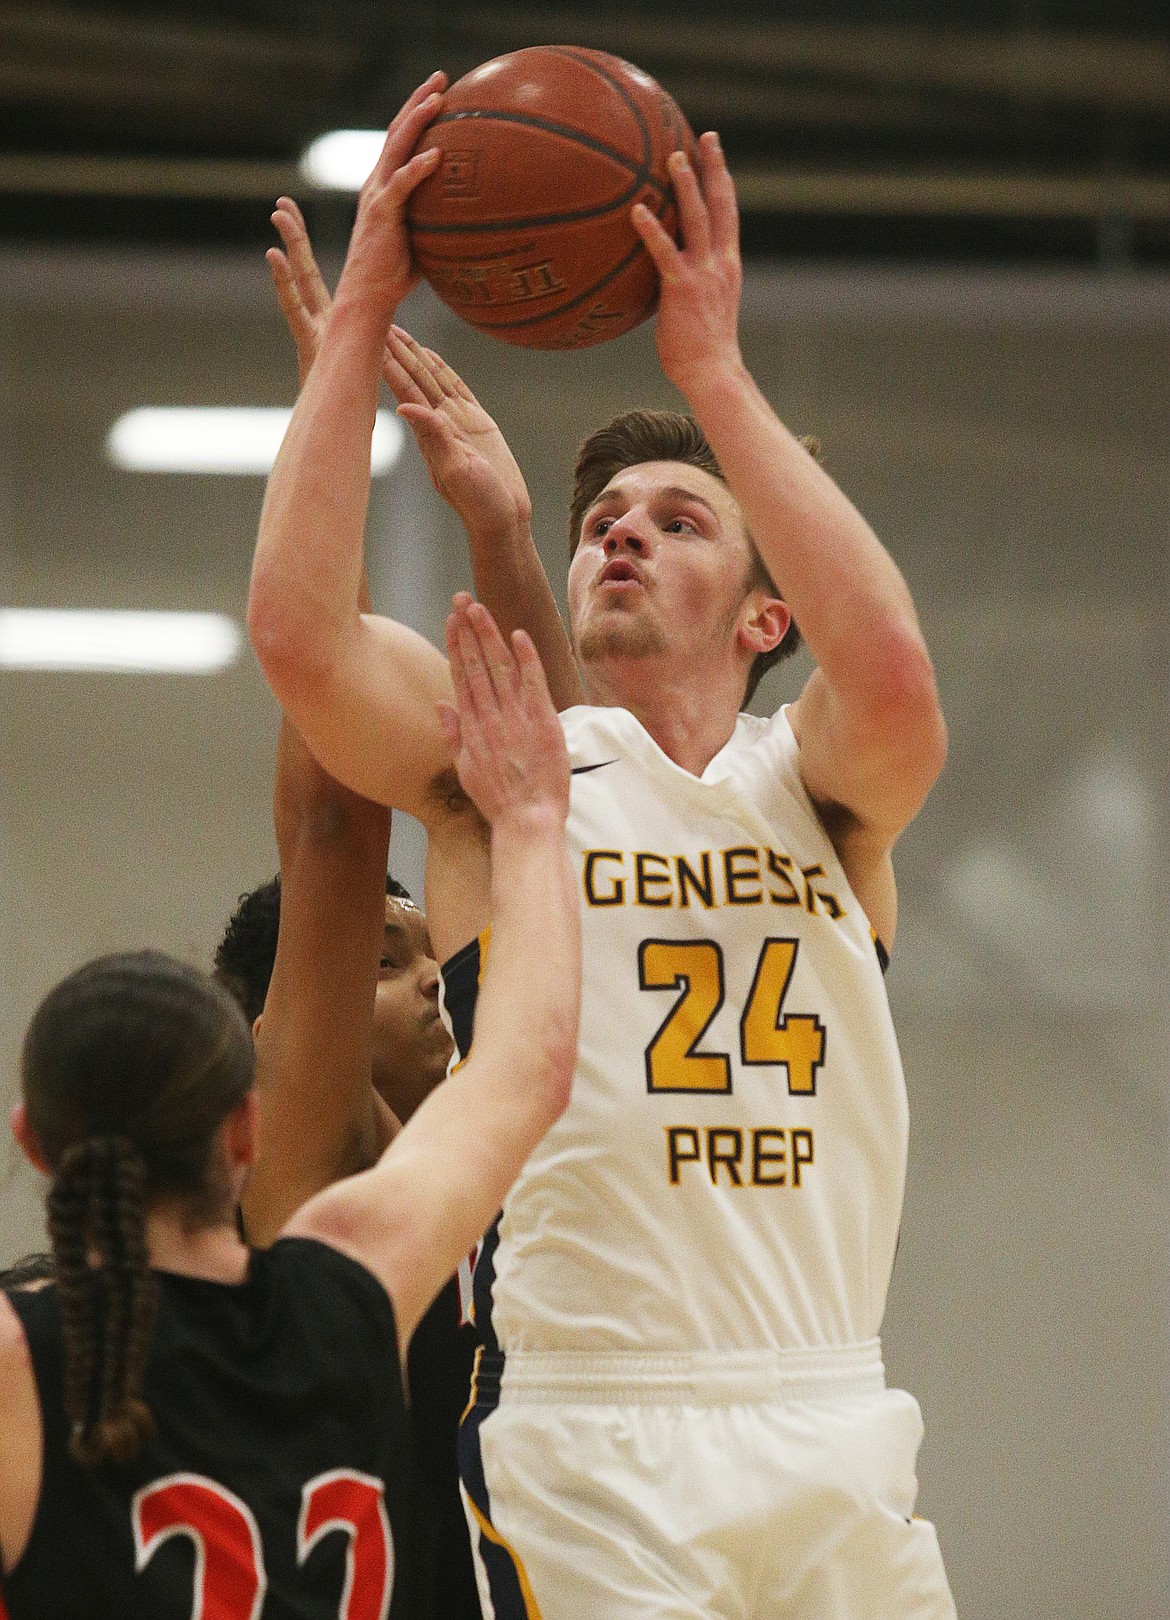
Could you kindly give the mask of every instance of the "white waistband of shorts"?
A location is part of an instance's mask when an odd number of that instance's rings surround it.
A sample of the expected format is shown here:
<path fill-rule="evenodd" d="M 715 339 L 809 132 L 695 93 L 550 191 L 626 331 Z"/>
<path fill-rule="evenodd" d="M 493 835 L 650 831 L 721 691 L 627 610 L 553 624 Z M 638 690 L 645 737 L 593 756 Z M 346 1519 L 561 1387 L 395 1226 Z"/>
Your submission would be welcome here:
<path fill-rule="evenodd" d="M 726 1405 L 829 1398 L 878 1393 L 886 1388 L 879 1338 L 858 1343 L 812 1349 L 669 1353 L 560 1351 L 552 1352 L 507 1352 L 499 1391 L 501 1401 L 656 1405 L 661 1404 Z"/>

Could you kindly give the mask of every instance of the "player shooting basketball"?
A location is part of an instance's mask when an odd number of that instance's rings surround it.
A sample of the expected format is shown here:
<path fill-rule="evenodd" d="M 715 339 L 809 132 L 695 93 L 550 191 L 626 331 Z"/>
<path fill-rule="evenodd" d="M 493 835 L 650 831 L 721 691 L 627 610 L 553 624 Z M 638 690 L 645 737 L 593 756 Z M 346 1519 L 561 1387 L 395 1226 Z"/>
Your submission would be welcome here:
<path fill-rule="evenodd" d="M 643 1615 L 950 1616 L 954 1612 L 932 1527 L 912 1517 L 920 1417 L 911 1396 L 885 1389 L 878 1335 L 896 1242 L 906 1159 L 906 1095 L 876 948 L 891 946 L 897 917 L 891 850 L 942 768 L 946 740 L 930 662 L 904 580 L 861 516 L 772 412 L 744 366 L 736 338 L 741 275 L 735 190 L 714 136 L 703 136 L 697 174 L 680 154 L 670 160 L 683 234 L 680 248 L 643 212 L 634 221 L 661 274 L 658 354 L 696 419 L 629 414 L 589 440 L 577 469 L 568 605 L 588 703 L 562 716 L 575 777 L 567 836 L 583 913 L 584 995 L 575 1098 L 508 1196 L 477 1269 L 478 1324 L 486 1345 L 461 1443 L 464 1485 L 495 1613 Z M 253 638 L 272 685 L 325 764 L 358 791 L 414 811 L 429 829 L 428 909 L 451 1000 L 474 994 L 486 872 L 482 832 L 467 804 L 450 795 L 450 752 L 429 714 L 450 679 L 439 653 L 403 627 L 353 611 L 368 485 L 368 446 L 387 331 L 410 278 L 402 204 L 430 160 L 407 158 L 436 102 L 425 85 L 402 111 L 363 195 L 334 310 L 268 489 L 249 609 Z M 738 713 L 753 675 L 792 643 L 794 615 L 818 666 L 798 700 L 767 721 Z"/>

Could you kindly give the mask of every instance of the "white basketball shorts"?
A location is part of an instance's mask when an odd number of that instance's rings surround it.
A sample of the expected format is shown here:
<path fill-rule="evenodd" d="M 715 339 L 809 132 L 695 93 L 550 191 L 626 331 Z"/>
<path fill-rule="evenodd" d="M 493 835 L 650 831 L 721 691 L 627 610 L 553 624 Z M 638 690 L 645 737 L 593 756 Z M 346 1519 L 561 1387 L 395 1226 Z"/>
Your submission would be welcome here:
<path fill-rule="evenodd" d="M 497 1354 L 482 1353 L 459 1441 L 464 1495 L 486 1620 L 832 1620 L 954 1620 L 955 1613 L 933 1525 L 914 1516 L 915 1459 L 923 1432 L 918 1405 L 909 1394 L 885 1388 L 879 1341 L 827 1351 L 683 1355 Z"/>

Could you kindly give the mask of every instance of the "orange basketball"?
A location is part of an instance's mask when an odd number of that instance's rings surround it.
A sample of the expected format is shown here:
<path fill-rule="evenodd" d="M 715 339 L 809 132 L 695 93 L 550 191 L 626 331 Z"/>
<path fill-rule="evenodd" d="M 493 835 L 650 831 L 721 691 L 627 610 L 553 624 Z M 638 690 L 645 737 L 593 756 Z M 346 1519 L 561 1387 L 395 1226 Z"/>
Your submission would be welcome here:
<path fill-rule="evenodd" d="M 471 325 L 506 342 L 533 348 L 572 349 L 594 344 L 628 331 L 654 311 L 658 275 L 630 221 L 630 208 L 640 200 L 676 235 L 676 212 L 666 165 L 670 152 L 682 148 L 695 160 L 695 138 L 677 105 L 648 74 L 612 55 L 577 47 L 542 46 L 523 49 L 485 63 L 449 87 L 442 113 L 428 128 L 418 148 L 438 147 L 443 156 L 435 172 L 419 185 L 407 205 L 410 239 L 416 262 L 441 299 Z"/>

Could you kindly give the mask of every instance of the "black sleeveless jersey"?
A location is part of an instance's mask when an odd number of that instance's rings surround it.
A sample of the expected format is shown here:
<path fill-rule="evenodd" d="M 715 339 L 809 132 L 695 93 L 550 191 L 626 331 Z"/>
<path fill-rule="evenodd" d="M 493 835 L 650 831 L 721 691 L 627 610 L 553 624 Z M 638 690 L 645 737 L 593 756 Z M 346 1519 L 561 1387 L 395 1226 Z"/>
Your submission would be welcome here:
<path fill-rule="evenodd" d="M 63 1401 L 63 1339 L 56 1287 L 9 1293 L 29 1342 L 44 1426 L 42 1490 L 28 1546 L 2 1587 L 10 1620 L 306 1620 L 413 1619 L 417 1607 L 412 1442 L 402 1387 L 392 1304 L 381 1284 L 359 1264 L 314 1239 L 284 1238 L 267 1251 L 253 1251 L 247 1280 L 236 1286 L 159 1271 L 159 1309 L 143 1388 L 159 1431 L 132 1464 L 82 1468 L 69 1457 Z"/>

